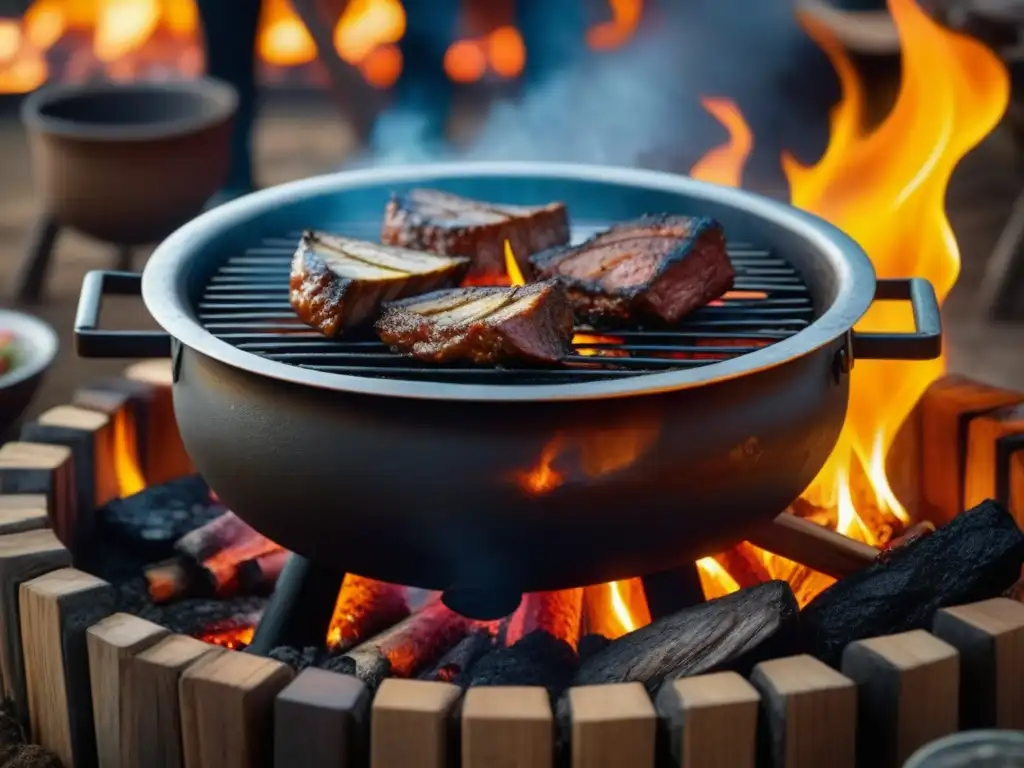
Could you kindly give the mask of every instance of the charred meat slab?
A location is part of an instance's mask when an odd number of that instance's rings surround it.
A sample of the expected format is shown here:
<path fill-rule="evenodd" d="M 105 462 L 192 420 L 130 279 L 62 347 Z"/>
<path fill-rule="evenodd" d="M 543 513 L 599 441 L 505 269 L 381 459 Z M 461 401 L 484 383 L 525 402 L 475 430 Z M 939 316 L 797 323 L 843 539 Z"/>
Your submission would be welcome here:
<path fill-rule="evenodd" d="M 521 258 L 556 246 L 569 244 L 570 232 L 567 212 L 564 203 L 556 202 L 541 206 L 519 206 L 495 204 L 473 200 L 432 189 L 414 189 L 404 195 L 393 197 L 386 207 L 381 237 L 382 242 L 392 245 L 425 250 L 438 254 L 469 257 L 473 261 L 469 277 L 504 275 L 504 242 L 508 240 L 514 254 Z"/>
<path fill-rule="evenodd" d="M 387 304 L 376 326 L 380 338 L 395 351 L 429 363 L 470 362 L 480 364 L 554 364 L 570 350 L 573 333 L 573 315 L 563 286 L 555 280 L 523 286 L 503 287 L 470 287 L 436 292 Z"/>
<path fill-rule="evenodd" d="M 566 283 L 570 301 L 581 320 L 595 323 L 626 320 L 655 319 L 673 324 L 690 312 L 720 297 L 732 287 L 735 273 L 726 251 L 726 241 L 721 225 L 712 219 L 659 214 L 619 224 L 578 246 L 552 249 L 532 256 L 529 260 L 536 275 L 543 279 L 558 278 Z"/>
<path fill-rule="evenodd" d="M 290 278 L 290 302 L 299 318 L 328 337 L 337 337 L 347 329 L 365 325 L 377 318 L 382 302 L 424 293 L 458 283 L 468 270 L 469 258 L 450 257 L 376 244 L 308 230 L 302 237 L 292 262 Z"/>

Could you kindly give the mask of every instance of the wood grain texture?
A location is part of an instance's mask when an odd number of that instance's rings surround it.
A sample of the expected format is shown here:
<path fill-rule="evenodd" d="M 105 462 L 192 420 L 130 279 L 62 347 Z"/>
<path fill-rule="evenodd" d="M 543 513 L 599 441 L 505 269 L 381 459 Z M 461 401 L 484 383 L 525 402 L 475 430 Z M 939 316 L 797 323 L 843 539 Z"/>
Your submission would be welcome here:
<path fill-rule="evenodd" d="M 275 703 L 274 726 L 275 768 L 318 768 L 323 765 L 338 768 L 352 768 L 365 762 L 370 703 L 370 694 L 364 683 L 353 676 L 343 675 L 316 668 L 308 668 L 300 673 L 278 696 Z"/>
<path fill-rule="evenodd" d="M 5 535 L 44 528 L 49 524 L 46 496 L 41 494 L 19 494 L 15 495 L 0 495 L 0 535 Z"/>
<path fill-rule="evenodd" d="M 46 573 L 72 565 L 71 553 L 57 538 L 52 529 L 38 529 L 0 536 L 0 670 L 2 674 L 4 696 L 14 702 L 15 708 L 24 725 L 29 726 L 29 713 L 22 644 L 20 600 L 20 588 L 22 584 Z"/>
<path fill-rule="evenodd" d="M 122 701 L 128 664 L 132 656 L 148 648 L 169 634 L 169 630 L 159 625 L 132 615 L 117 612 L 90 627 L 86 634 L 95 733 L 99 768 L 131 768 L 130 764 L 121 760 L 121 725 Z"/>
<path fill-rule="evenodd" d="M 969 424 L 966 445 L 964 500 L 965 508 L 969 509 L 987 499 L 996 497 L 997 490 L 998 458 L 998 444 L 1003 438 L 1024 434 L 1024 405 L 1015 405 L 997 409 L 974 418 Z"/>
<path fill-rule="evenodd" d="M 775 768 L 854 768 L 856 758 L 857 696 L 856 687 L 851 680 L 811 656 L 803 655 L 764 662 L 756 666 L 750 679 L 761 695 L 764 724 L 769 736 L 769 764 Z"/>
<path fill-rule="evenodd" d="M 153 386 L 153 393 L 147 407 L 144 454 L 145 458 L 144 471 L 149 484 L 161 484 L 196 472 L 195 468 L 182 443 L 173 409 L 171 364 L 168 359 L 143 361 L 125 369 L 123 377 L 131 381 Z"/>
<path fill-rule="evenodd" d="M 770 525 L 760 527 L 749 536 L 749 541 L 764 550 L 800 563 L 833 577 L 839 579 L 857 571 L 872 563 L 880 552 L 875 548 L 796 515 L 787 512 L 776 517 Z"/>
<path fill-rule="evenodd" d="M 933 633 L 960 652 L 960 727 L 964 729 L 985 728 L 1024 729 L 1024 604 L 1007 598 L 997 598 L 968 605 L 941 609 L 934 618 Z"/>
<path fill-rule="evenodd" d="M 547 691 L 538 687 L 495 687 L 471 687 L 465 695 L 461 718 L 461 768 L 552 768 L 554 756 L 554 719 Z"/>
<path fill-rule="evenodd" d="M 179 696 L 185 768 L 272 768 L 274 753 L 273 741 L 274 731 L 273 719 L 275 698 L 294 676 L 292 668 L 274 660 L 240 652 L 228 652 L 207 658 L 182 673 L 179 685 Z"/>
<path fill-rule="evenodd" d="M 229 652 L 185 635 L 171 635 L 160 640 L 153 646 L 126 660 L 123 670 L 124 684 L 121 699 L 121 743 L 122 765 L 128 768 L 182 768 L 184 764 L 179 696 L 179 679 L 187 669 L 217 655 Z"/>
<path fill-rule="evenodd" d="M 899 768 L 918 748 L 931 741 L 957 731 L 959 703 L 959 655 L 954 647 L 923 630 L 909 632 L 852 642 L 843 652 L 842 672 L 858 685 L 858 759 L 861 763 L 882 768 Z"/>
<path fill-rule="evenodd" d="M 571 721 L 571 764 L 573 768 L 653 768 L 657 719 L 655 709 L 642 683 L 624 683 L 570 688 L 568 693 L 569 713 Z"/>
<path fill-rule="evenodd" d="M 1020 526 L 1024 520 L 1024 451 L 1016 451 L 1008 457 L 1008 508 Z"/>
<path fill-rule="evenodd" d="M 994 409 L 1024 402 L 1024 394 L 980 383 L 960 375 L 948 375 L 932 383 L 923 395 L 919 405 L 921 416 L 921 495 L 926 505 L 921 510 L 937 525 L 944 525 L 965 508 L 963 494 L 966 460 L 966 444 L 969 425 L 974 418 Z"/>
<path fill-rule="evenodd" d="M 656 704 L 661 727 L 666 731 L 666 741 L 674 766 L 681 768 L 755 768 L 757 752 L 757 725 L 760 696 L 757 690 L 741 676 L 732 671 L 675 680 L 665 684 L 658 693 Z"/>
<path fill-rule="evenodd" d="M 39 494 L 46 496 L 51 527 L 56 531 L 59 538 L 67 544 L 69 531 L 77 510 L 77 493 L 71 449 L 65 446 L 20 442 L 11 442 L 0 446 L 0 495 Z"/>
<path fill-rule="evenodd" d="M 97 762 L 86 640 L 86 629 L 113 611 L 114 589 L 103 580 L 72 568 L 66 568 L 47 573 L 21 585 L 20 592 L 22 638 L 32 740 L 57 754 L 67 768 L 93 768 Z"/>
<path fill-rule="evenodd" d="M 411 765 L 427 768 L 446 768 L 452 756 L 450 741 L 450 714 L 463 693 L 459 687 L 445 682 L 392 679 L 384 680 L 374 697 L 371 712 L 371 733 L 370 768 L 400 768 Z"/>

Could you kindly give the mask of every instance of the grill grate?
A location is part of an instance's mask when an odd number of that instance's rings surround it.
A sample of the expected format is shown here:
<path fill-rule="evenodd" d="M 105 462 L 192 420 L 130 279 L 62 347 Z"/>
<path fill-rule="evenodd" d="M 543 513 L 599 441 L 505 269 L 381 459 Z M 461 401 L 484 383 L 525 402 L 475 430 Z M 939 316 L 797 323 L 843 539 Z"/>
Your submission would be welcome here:
<path fill-rule="evenodd" d="M 737 272 L 734 291 L 718 304 L 697 310 L 672 329 L 576 329 L 590 338 L 575 340 L 573 351 L 559 368 L 520 370 L 490 367 L 434 367 L 395 354 L 376 339 L 328 340 L 296 319 L 288 300 L 289 264 L 300 235 L 299 231 L 280 237 L 263 238 L 259 244 L 225 260 L 209 280 L 198 306 L 198 319 L 210 333 L 240 349 L 279 362 L 331 373 L 425 381 L 508 384 L 564 383 L 704 366 L 746 354 L 799 332 L 813 321 L 815 313 L 812 297 L 796 270 L 784 259 L 748 244 L 730 243 L 728 252 Z M 323 230 L 374 241 L 379 233 L 379 223 L 354 224 L 323 226 Z M 607 227 L 607 223 L 573 227 L 577 242 Z"/>

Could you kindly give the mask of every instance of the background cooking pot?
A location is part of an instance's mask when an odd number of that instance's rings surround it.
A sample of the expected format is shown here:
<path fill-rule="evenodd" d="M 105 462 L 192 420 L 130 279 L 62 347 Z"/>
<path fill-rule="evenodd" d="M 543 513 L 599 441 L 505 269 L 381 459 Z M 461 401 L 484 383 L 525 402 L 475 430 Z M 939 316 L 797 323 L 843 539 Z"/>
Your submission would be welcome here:
<path fill-rule="evenodd" d="M 305 180 L 253 194 L 202 215 L 159 246 L 143 275 L 92 273 L 83 288 L 76 328 L 79 353 L 85 356 L 172 356 L 175 410 L 183 440 L 197 467 L 225 502 L 259 531 L 308 558 L 370 577 L 429 588 L 461 586 L 527 590 L 565 588 L 654 572 L 724 548 L 782 511 L 812 480 L 830 453 L 844 422 L 853 357 L 926 358 L 938 356 L 941 342 L 938 309 L 932 287 L 922 280 L 876 281 L 870 263 L 855 242 L 819 219 L 758 196 L 660 173 L 584 166 L 491 163 L 380 169 Z M 332 373 L 269 359 L 237 346 L 238 336 L 204 323 L 203 297 L 223 265 L 264 241 L 311 227 L 375 226 L 389 194 L 416 186 L 434 186 L 481 199 L 526 205 L 564 199 L 575 222 L 609 223 L 656 210 L 718 217 L 732 237 L 770 248 L 795 268 L 813 300 L 813 323 L 772 345 L 715 364 L 604 380 L 566 378 L 567 383 L 471 384 Z M 140 290 L 148 308 L 166 333 L 109 332 L 96 329 L 102 293 Z M 850 328 L 877 296 L 912 301 L 918 330 L 909 334 L 856 334 Z M 288 248 L 280 247 L 280 262 L 256 286 L 286 300 Z M 523 481 L 547 460 L 558 482 Z"/>

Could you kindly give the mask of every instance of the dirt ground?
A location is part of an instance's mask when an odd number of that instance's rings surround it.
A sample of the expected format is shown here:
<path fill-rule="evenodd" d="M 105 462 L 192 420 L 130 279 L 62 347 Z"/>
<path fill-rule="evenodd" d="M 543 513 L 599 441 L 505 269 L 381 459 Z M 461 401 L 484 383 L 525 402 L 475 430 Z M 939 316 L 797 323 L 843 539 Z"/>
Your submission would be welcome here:
<path fill-rule="evenodd" d="M 948 198 L 949 214 L 962 251 L 963 269 L 961 278 L 945 308 L 945 324 L 951 368 L 996 383 L 1024 387 L 1024 326 L 997 326 L 987 322 L 975 296 L 984 265 L 1020 188 L 1020 179 L 1013 174 L 1013 149 L 1006 131 L 999 130 L 967 158 L 955 174 Z M 32 413 L 69 401 L 77 385 L 123 369 L 125 361 L 80 361 L 73 352 L 72 325 L 81 281 L 85 271 L 111 266 L 113 255 L 109 248 L 74 233 L 64 233 L 60 241 L 45 303 L 31 310 L 51 323 L 59 333 L 63 347 L 33 406 Z M 269 108 L 263 116 L 257 140 L 258 170 L 262 184 L 272 184 L 322 173 L 338 167 L 352 147 L 352 138 L 329 104 Z M 0 304 L 10 306 L 10 287 L 37 209 L 32 190 L 31 170 L 21 129 L 15 117 L 7 115 L 0 119 Z M 151 327 L 140 301 L 111 301 L 103 319 L 105 326 L 127 328 Z M 138 254 L 136 268 L 143 268 L 146 254 Z"/>

